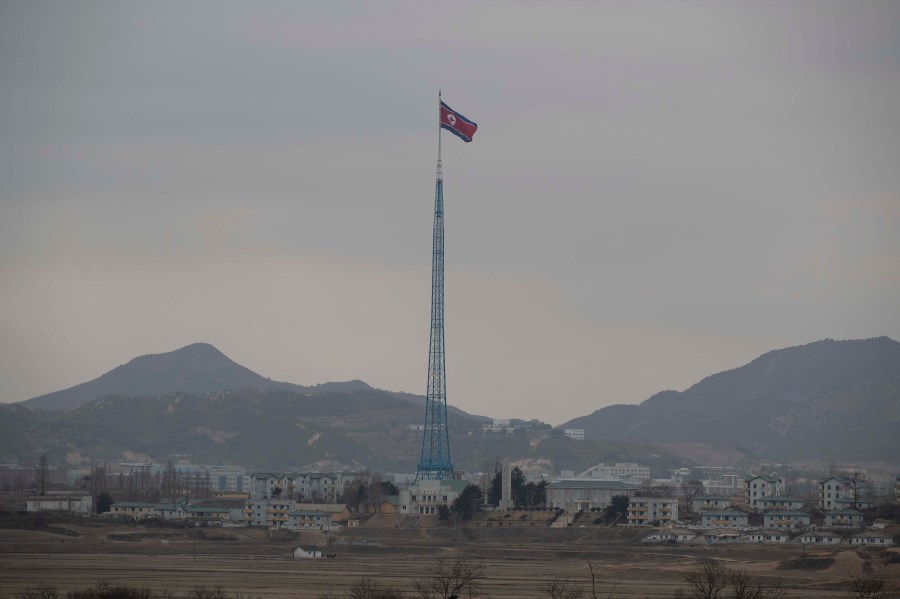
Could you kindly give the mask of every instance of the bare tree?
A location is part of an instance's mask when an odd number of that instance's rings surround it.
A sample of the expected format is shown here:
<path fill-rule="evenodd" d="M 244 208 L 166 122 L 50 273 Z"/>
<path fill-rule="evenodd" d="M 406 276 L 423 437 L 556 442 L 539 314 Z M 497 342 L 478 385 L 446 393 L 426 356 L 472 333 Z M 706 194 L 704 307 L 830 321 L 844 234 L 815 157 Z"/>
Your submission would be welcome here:
<path fill-rule="evenodd" d="M 451 563 L 440 560 L 435 574 L 424 580 L 417 580 L 415 584 L 417 593 L 421 599 L 454 599 L 473 598 L 478 597 L 477 583 L 484 576 L 480 567 L 465 560 L 457 560 Z"/>
<path fill-rule="evenodd" d="M 581 599 L 583 596 L 583 591 L 574 581 L 560 578 L 555 578 L 540 585 L 538 589 L 542 596 L 551 599 Z"/>
<path fill-rule="evenodd" d="M 721 594 L 728 584 L 729 569 L 717 561 L 706 560 L 693 570 L 685 574 L 685 581 L 688 585 L 688 598 L 693 599 L 718 599 Z"/>
<path fill-rule="evenodd" d="M 591 580 L 591 590 L 590 594 L 592 599 L 600 599 L 597 589 L 597 573 L 593 564 L 589 562 L 587 564 L 589 569 Z M 605 598 L 606 599 L 611 599 L 613 592 L 618 585 L 618 583 L 613 583 Z"/>
<path fill-rule="evenodd" d="M 707 560 L 685 575 L 685 581 L 688 585 L 687 593 L 680 591 L 677 596 L 693 599 L 783 599 L 785 594 L 781 581 L 776 579 L 771 585 L 766 586 L 759 580 L 742 570 L 730 569 L 719 562 Z"/>
<path fill-rule="evenodd" d="M 687 511 L 689 513 L 693 513 L 693 500 L 704 493 L 704 488 L 702 482 L 696 479 L 684 482 L 681 485 L 681 492 L 685 499 Z"/>
<path fill-rule="evenodd" d="M 889 588 L 885 579 L 869 574 L 864 574 L 857 576 L 851 576 L 850 583 L 851 597 L 854 599 L 896 599 L 899 594 Z"/>
<path fill-rule="evenodd" d="M 351 587 L 350 594 L 350 599 L 402 599 L 403 595 L 402 592 L 389 588 L 370 578 L 364 578 L 354 583 Z"/>

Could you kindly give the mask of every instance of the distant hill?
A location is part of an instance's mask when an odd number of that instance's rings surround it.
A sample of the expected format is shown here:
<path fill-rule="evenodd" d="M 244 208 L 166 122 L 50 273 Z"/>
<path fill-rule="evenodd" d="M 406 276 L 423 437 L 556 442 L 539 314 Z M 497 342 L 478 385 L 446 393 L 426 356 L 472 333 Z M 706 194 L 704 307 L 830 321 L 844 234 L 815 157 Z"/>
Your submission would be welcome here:
<path fill-rule="evenodd" d="M 825 340 L 806 345 L 768 352 L 743 367 L 710 376 L 683 392 L 665 391 L 655 395 L 638 405 L 613 405 L 565 423 L 560 428 L 583 428 L 588 440 L 622 440 L 665 443 L 696 442 L 735 446 L 757 454 L 785 460 L 801 458 L 846 461 L 900 461 L 900 343 L 885 337 L 864 340 L 842 341 Z"/>
<path fill-rule="evenodd" d="M 157 396 L 176 393 L 203 395 L 218 391 L 249 389 L 293 391 L 301 393 L 312 391 L 355 391 L 371 389 L 368 385 L 361 381 L 322 384 L 315 387 L 306 387 L 284 382 L 272 381 L 236 363 L 209 343 L 195 343 L 171 352 L 140 356 L 94 380 L 22 402 L 26 407 L 53 410 L 75 407 L 104 396 Z"/>
<path fill-rule="evenodd" d="M 369 467 L 381 472 L 414 472 L 420 453 L 422 432 L 413 427 L 422 423 L 424 412 L 421 403 L 403 395 L 374 389 L 298 393 L 290 391 L 245 389 L 238 391 L 216 392 L 204 397 L 184 394 L 136 397 L 108 396 L 68 410 L 32 410 L 20 404 L 0 404 L 0 461 L 31 464 L 44 452 L 51 464 L 89 465 L 96 462 L 151 459 L 163 463 L 176 454 L 199 464 L 239 464 L 252 470 L 269 469 L 273 470 Z M 672 453 L 649 444 L 625 442 L 579 442 L 555 434 L 539 440 L 527 434 L 482 434 L 481 425 L 487 420 L 452 408 L 448 411 L 451 451 L 455 467 L 469 472 L 490 471 L 501 457 L 533 461 L 552 471 L 564 469 L 582 470 L 600 461 L 640 461 L 661 474 L 685 463 Z"/>

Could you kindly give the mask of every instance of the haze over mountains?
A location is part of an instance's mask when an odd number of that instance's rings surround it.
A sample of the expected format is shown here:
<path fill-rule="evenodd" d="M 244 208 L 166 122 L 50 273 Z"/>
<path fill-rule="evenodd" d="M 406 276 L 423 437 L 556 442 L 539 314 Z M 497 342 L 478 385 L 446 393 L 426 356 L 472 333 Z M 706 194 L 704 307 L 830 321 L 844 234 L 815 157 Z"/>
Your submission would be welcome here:
<path fill-rule="evenodd" d="M 210 345 L 199 343 L 169 353 L 139 357 L 92 381 L 16 404 L 0 405 L 0 459 L 26 460 L 43 451 L 57 461 L 80 463 L 91 460 L 146 459 L 166 460 L 172 454 L 187 454 L 197 461 L 238 463 L 248 467 L 273 468 L 307 465 L 328 461 L 399 471 L 414 470 L 421 434 L 410 427 L 423 421 L 422 397 L 374 389 L 359 380 L 308 387 L 267 379 L 236 363 Z M 497 457 L 545 459 L 555 467 L 577 468 L 604 460 L 643 461 L 663 469 L 677 459 L 656 444 L 694 442 L 730 447 L 775 460 L 899 461 L 900 439 L 900 343 L 884 337 L 857 341 L 825 341 L 770 352 L 739 368 L 711 376 L 682 392 L 662 391 L 639 405 L 613 405 L 566 423 L 559 428 L 585 428 L 585 443 L 552 436 L 532 445 L 523 435 L 480 435 L 483 418 L 450 407 L 452 452 L 458 467 L 476 468 Z"/>

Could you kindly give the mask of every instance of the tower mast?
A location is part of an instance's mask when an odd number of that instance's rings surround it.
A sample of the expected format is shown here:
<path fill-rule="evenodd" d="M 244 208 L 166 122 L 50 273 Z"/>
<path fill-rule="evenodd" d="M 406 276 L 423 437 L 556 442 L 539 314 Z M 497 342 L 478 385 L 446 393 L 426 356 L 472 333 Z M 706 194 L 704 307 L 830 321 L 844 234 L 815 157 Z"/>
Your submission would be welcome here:
<path fill-rule="evenodd" d="M 453 468 L 450 456 L 447 415 L 444 331 L 444 219 L 440 113 L 441 95 L 439 90 L 438 157 L 436 171 L 434 219 L 433 228 L 432 298 L 425 422 L 420 460 L 417 467 L 416 480 L 439 480 L 452 478 Z"/>

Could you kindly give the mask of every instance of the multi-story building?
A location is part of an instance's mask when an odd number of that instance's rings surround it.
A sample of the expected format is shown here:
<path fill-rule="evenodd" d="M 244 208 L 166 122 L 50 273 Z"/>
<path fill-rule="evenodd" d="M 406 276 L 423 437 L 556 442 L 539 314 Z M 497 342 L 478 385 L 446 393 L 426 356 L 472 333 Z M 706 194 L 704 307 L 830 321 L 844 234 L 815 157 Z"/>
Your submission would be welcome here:
<path fill-rule="evenodd" d="M 574 440 L 583 441 L 585 438 L 584 429 L 578 429 L 570 428 L 568 429 L 564 429 L 564 435 L 569 438 Z"/>
<path fill-rule="evenodd" d="M 209 480 L 209 490 L 214 492 L 223 493 L 250 493 L 251 483 L 251 478 L 246 472 L 244 468 L 237 466 L 208 466 Z"/>
<path fill-rule="evenodd" d="M 606 480 L 620 480 L 640 482 L 650 479 L 650 468 L 636 463 L 616 463 L 612 465 L 608 465 L 601 463 L 580 474 L 581 477 L 588 476 L 595 478 Z"/>
<path fill-rule="evenodd" d="M 356 479 L 356 473 L 337 472 L 322 473 L 318 472 L 260 472 L 253 474 L 250 478 L 250 492 L 252 498 L 259 499 L 275 497 L 288 498 L 301 502 L 334 503 L 343 495 L 345 486 Z"/>
<path fill-rule="evenodd" d="M 734 509 L 724 509 L 720 510 L 710 510 L 702 513 L 702 526 L 709 528 L 744 528 L 748 526 L 748 514 L 742 510 Z"/>
<path fill-rule="evenodd" d="M 874 506 L 868 498 L 862 498 L 861 481 L 855 481 L 852 477 L 838 476 L 832 476 L 819 481 L 819 507 L 824 510 L 830 510 L 846 508 L 854 509 L 859 508 L 867 509 Z"/>
<path fill-rule="evenodd" d="M 758 475 L 745 479 L 745 497 L 747 505 L 754 510 L 760 509 L 759 499 L 766 497 L 777 496 L 783 494 L 783 480 L 774 476 Z"/>
<path fill-rule="evenodd" d="M 656 497 L 640 497 L 636 496 L 629 498 L 627 521 L 629 525 L 668 524 L 678 520 L 678 498 Z"/>
<path fill-rule="evenodd" d="M 404 514 L 435 515 L 439 514 L 441 506 L 449 506 L 464 489 L 471 483 L 465 480 L 421 480 L 400 491 L 399 502 L 399 513 Z"/>
<path fill-rule="evenodd" d="M 582 479 L 561 480 L 550 484 L 546 488 L 547 503 L 549 507 L 565 509 L 569 511 L 583 511 L 595 508 L 604 508 L 612 503 L 612 498 L 617 495 L 630 496 L 636 495 L 639 491 L 638 486 L 620 481 Z"/>
<path fill-rule="evenodd" d="M 244 512 L 244 522 L 252 526 L 263 526 L 276 529 L 285 528 L 288 522 L 288 514 L 297 508 L 296 502 L 285 499 L 251 499 L 246 502 Z"/>

